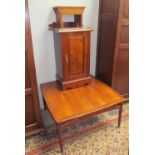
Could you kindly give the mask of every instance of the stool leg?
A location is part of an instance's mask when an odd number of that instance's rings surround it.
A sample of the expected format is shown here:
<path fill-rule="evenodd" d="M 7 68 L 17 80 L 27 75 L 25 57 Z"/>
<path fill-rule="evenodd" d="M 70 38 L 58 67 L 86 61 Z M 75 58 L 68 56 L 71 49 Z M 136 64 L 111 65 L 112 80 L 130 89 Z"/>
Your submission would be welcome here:
<path fill-rule="evenodd" d="M 121 104 L 119 110 L 118 125 L 118 127 L 120 127 L 122 114 L 123 104 Z"/>
<path fill-rule="evenodd" d="M 63 129 L 62 131 L 62 126 L 61 125 L 57 125 L 58 134 L 58 138 L 61 152 L 63 153 L 63 146 L 62 135 Z"/>

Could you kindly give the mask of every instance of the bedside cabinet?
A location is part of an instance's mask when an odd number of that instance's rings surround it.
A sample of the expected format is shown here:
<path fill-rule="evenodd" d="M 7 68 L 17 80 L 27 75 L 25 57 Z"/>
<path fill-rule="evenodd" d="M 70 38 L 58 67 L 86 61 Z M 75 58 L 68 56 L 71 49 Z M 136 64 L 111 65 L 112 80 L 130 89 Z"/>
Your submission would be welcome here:
<path fill-rule="evenodd" d="M 56 61 L 57 75 L 56 75 L 63 89 L 79 87 L 80 86 L 86 85 L 91 83 L 90 70 L 90 34 L 93 29 L 91 28 L 86 28 L 82 27 L 82 14 L 84 10 L 84 7 L 55 7 L 54 10 L 56 14 L 57 20 L 57 22 L 49 25 L 49 29 L 54 31 L 54 42 Z M 74 22 L 63 22 L 63 15 L 65 14 L 69 14 L 74 15 Z"/>

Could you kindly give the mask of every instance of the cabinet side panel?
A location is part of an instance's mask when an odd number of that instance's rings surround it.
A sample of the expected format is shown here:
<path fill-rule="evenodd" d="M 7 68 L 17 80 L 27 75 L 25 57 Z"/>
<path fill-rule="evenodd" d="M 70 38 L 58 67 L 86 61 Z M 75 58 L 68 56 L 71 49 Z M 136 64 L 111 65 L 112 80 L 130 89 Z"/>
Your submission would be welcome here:
<path fill-rule="evenodd" d="M 62 64 L 62 58 L 61 43 L 61 35 L 57 33 L 54 33 L 54 45 L 55 51 L 56 63 L 56 67 L 57 73 L 61 79 L 63 79 Z"/>
<path fill-rule="evenodd" d="M 110 85 L 112 84 L 112 77 L 114 58 L 115 46 L 117 23 L 118 16 L 118 12 L 119 0 L 101 0 L 100 3 L 99 20 L 98 37 L 98 41 L 97 58 L 96 77 L 104 82 L 105 82 Z"/>
<path fill-rule="evenodd" d="M 100 23 L 101 27 L 100 32 L 99 47 L 97 65 L 97 79 L 98 77 L 101 81 L 102 80 L 110 85 L 111 85 L 112 71 L 113 63 L 114 47 L 114 40 L 113 36 L 114 36 L 112 31 L 113 25 L 113 23 L 111 22 L 104 22 Z"/>

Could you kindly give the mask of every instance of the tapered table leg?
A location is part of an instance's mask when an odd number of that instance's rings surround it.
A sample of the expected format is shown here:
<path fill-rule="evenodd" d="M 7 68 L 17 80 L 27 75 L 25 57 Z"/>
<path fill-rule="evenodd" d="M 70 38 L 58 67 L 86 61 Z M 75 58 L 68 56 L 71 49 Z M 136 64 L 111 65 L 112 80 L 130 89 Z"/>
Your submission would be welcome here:
<path fill-rule="evenodd" d="M 121 104 L 119 110 L 118 125 L 118 127 L 120 127 L 122 114 L 123 104 Z"/>
<path fill-rule="evenodd" d="M 61 125 L 57 125 L 58 137 L 60 148 L 61 152 L 63 152 L 63 146 L 62 133 L 63 132 L 62 127 Z"/>
<path fill-rule="evenodd" d="M 44 97 L 43 97 L 44 109 L 47 110 L 46 102 L 45 101 Z"/>

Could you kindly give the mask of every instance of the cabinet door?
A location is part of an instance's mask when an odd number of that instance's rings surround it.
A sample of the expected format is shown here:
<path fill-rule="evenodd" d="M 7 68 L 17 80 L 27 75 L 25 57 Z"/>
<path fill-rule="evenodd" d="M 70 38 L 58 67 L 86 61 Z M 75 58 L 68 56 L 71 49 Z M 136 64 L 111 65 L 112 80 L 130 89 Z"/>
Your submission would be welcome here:
<path fill-rule="evenodd" d="M 100 0 L 99 10 L 98 27 L 98 41 L 97 54 L 96 73 L 96 77 L 104 82 L 110 86 L 111 86 L 112 82 L 112 77 L 113 65 L 115 46 L 116 36 L 117 24 L 118 16 L 119 0 Z"/>
<path fill-rule="evenodd" d="M 72 33 L 67 33 L 62 35 L 62 39 L 64 56 L 64 75 L 65 79 L 63 80 L 70 80 L 74 79 L 81 78 L 88 76 L 89 72 L 89 68 L 90 52 L 90 32 L 76 32 Z"/>
<path fill-rule="evenodd" d="M 39 132 L 43 130 L 41 114 L 39 100 L 38 95 L 37 84 L 35 67 L 34 60 L 32 44 L 31 33 L 29 16 L 28 7 L 28 1 L 26 0 L 25 10 L 25 16 L 26 14 L 25 23 L 25 33 L 26 31 L 25 38 L 25 124 L 26 136 L 35 133 Z"/>
<path fill-rule="evenodd" d="M 26 136 L 28 133 L 28 135 L 34 132 L 36 131 L 34 130 L 41 128 L 42 126 L 42 121 L 40 108 L 39 103 L 39 101 L 37 89 L 37 85 L 36 81 L 34 63 L 32 57 L 30 56 L 31 54 L 31 52 L 26 50 L 25 61 L 25 120 Z"/>
<path fill-rule="evenodd" d="M 35 110 L 34 107 L 34 101 L 32 93 L 32 86 L 30 78 L 28 63 L 27 56 L 27 50 L 25 53 L 25 123 L 26 129 L 29 125 L 36 124 Z"/>
<path fill-rule="evenodd" d="M 118 22 L 117 33 L 116 43 L 115 54 L 114 74 L 114 76 L 113 87 L 123 95 L 126 96 L 128 96 L 129 88 L 129 1 L 127 0 L 120 0 L 120 6 Z"/>

